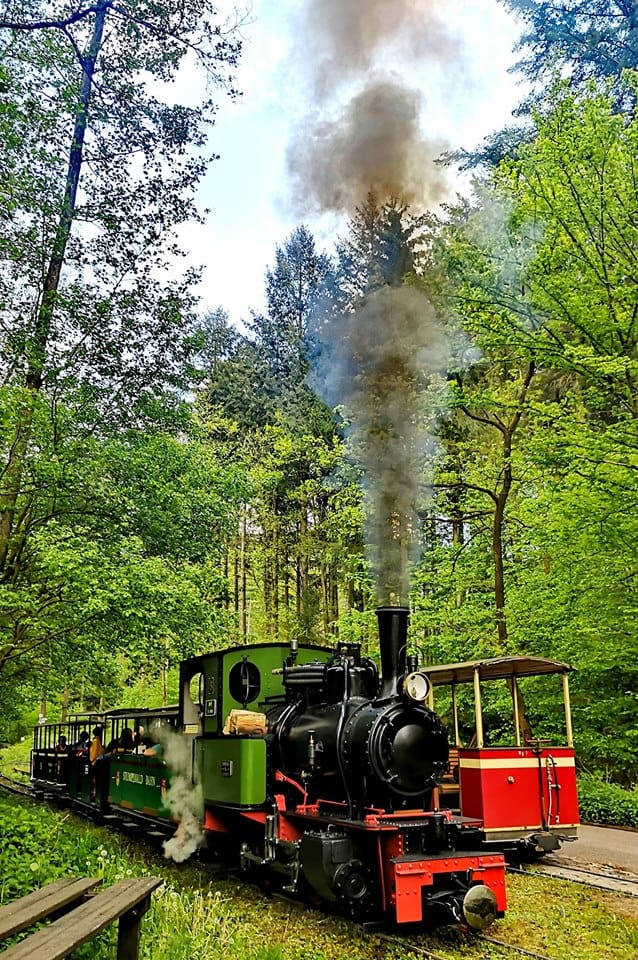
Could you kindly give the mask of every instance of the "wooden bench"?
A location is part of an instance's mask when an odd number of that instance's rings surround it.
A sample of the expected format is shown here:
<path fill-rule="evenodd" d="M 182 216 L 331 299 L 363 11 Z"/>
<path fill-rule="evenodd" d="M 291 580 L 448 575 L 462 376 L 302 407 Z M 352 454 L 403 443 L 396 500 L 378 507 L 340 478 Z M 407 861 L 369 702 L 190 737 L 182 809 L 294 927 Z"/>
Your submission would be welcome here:
<path fill-rule="evenodd" d="M 459 749 L 456 747 L 450 747 L 448 760 L 449 770 L 443 775 L 441 784 L 444 788 L 444 793 L 446 788 L 458 791 L 458 785 Z"/>
<path fill-rule="evenodd" d="M 151 892 L 163 883 L 162 879 L 153 877 L 133 878 L 123 880 L 87 898 L 87 894 L 101 881 L 94 879 L 62 879 L 0 908 L 0 940 L 19 932 L 48 917 L 52 922 L 33 933 L 25 939 L 2 952 L 2 960 L 61 960 L 75 949 L 94 937 L 115 920 L 119 920 L 117 960 L 137 960 L 139 954 L 140 922 L 150 905 Z"/>
<path fill-rule="evenodd" d="M 448 760 L 449 766 L 449 770 L 442 777 L 434 791 L 433 803 L 436 808 L 440 806 L 442 798 L 447 797 L 445 804 L 453 809 L 458 808 L 459 804 L 459 784 L 458 779 L 459 751 L 457 747 L 450 747 Z"/>

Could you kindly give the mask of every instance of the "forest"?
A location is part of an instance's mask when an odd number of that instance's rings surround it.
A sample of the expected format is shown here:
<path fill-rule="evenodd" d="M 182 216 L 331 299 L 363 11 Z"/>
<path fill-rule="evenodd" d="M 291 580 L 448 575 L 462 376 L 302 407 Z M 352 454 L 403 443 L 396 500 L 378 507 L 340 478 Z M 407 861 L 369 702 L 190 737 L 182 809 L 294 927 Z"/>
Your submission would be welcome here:
<path fill-rule="evenodd" d="M 349 639 L 375 650 L 377 603 L 410 603 L 412 645 L 424 663 L 449 662 L 509 654 L 539 655 L 570 663 L 577 756 L 582 770 L 629 788 L 638 780 L 637 540 L 638 536 L 638 8 L 635 2 L 500 0 L 522 25 L 518 71 L 529 82 L 514 125 L 444 160 L 469 172 L 471 192 L 429 210 L 370 187 L 330 249 L 323 249 L 303 222 L 277 245 L 265 274 L 264 303 L 237 328 L 224 305 L 203 312 L 195 294 L 197 270 L 179 270 L 179 226 L 201 217 L 196 190 L 215 156 L 215 110 L 241 90 L 241 36 L 207 0 L 99 0 L 94 4 L 4 0 L 0 19 L 0 739 L 14 741 L 39 720 L 92 709 L 175 702 L 177 663 L 196 652 L 256 641 Z M 207 77 L 210 96 L 197 109 L 174 102 L 167 92 L 187 58 Z M 496 728 L 507 707 L 495 700 L 490 723 Z M 548 699 L 544 723 L 560 723 Z M 364 362 L 368 351 L 381 361 L 373 371 Z"/>

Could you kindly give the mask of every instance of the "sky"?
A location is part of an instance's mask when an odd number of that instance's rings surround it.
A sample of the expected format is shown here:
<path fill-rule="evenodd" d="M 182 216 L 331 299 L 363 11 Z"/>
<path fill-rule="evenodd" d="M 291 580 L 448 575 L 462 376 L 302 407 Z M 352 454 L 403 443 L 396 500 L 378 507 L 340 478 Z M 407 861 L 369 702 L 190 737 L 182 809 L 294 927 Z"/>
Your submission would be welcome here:
<path fill-rule="evenodd" d="M 293 25 L 301 0 L 253 0 L 241 27 L 244 46 L 235 81 L 243 95 L 234 103 L 220 91 L 218 95 L 219 110 L 209 144 L 221 158 L 212 163 L 200 191 L 200 205 L 210 209 L 203 225 L 191 225 L 181 234 L 191 262 L 206 264 L 200 291 L 202 311 L 222 306 L 236 325 L 249 316 L 250 309 L 263 309 L 265 271 L 274 261 L 276 244 L 282 244 L 296 225 L 303 221 L 314 233 L 320 248 L 330 251 L 337 235 L 345 233 L 346 221 L 333 215 L 313 216 L 293 208 L 291 184 L 286 171 L 286 152 L 297 124 L 314 107 L 304 66 L 305 52 Z M 512 48 L 518 34 L 517 24 L 496 0 L 431 0 L 444 13 L 447 32 L 457 41 L 459 54 L 444 66 L 425 57 L 417 63 L 397 61 L 386 65 L 424 95 L 421 125 L 428 138 L 439 139 L 453 147 L 472 147 L 510 121 L 512 109 L 521 98 L 521 90 L 508 70 L 515 58 Z M 467 177 L 451 182 L 451 194 L 468 191 Z M 218 8 L 232 10 L 232 0 L 219 0 Z"/>

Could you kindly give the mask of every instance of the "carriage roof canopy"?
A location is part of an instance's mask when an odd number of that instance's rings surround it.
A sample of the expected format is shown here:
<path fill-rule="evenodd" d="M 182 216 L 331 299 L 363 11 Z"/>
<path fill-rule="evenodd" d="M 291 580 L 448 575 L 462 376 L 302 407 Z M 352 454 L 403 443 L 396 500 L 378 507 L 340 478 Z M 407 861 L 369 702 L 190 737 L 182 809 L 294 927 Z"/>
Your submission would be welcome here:
<path fill-rule="evenodd" d="M 543 658 L 522 656 L 513 656 L 449 664 L 422 666 L 419 671 L 426 674 L 433 686 L 473 682 L 476 670 L 481 680 L 491 680 L 547 674 L 565 673 L 574 669 L 567 664 Z"/>

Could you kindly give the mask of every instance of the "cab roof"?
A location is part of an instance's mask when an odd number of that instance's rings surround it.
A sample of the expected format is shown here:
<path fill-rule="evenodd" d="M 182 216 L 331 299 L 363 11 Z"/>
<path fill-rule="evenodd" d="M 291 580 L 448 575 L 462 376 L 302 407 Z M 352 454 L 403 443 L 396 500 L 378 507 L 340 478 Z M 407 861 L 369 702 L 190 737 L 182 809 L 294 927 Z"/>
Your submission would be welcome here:
<path fill-rule="evenodd" d="M 420 668 L 420 672 L 426 674 L 433 686 L 473 682 L 476 670 L 481 680 L 492 680 L 548 674 L 564 673 L 573 670 L 571 666 L 561 662 L 543 658 L 524 656 L 511 656 L 458 663 L 426 666 Z"/>

